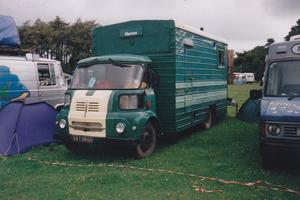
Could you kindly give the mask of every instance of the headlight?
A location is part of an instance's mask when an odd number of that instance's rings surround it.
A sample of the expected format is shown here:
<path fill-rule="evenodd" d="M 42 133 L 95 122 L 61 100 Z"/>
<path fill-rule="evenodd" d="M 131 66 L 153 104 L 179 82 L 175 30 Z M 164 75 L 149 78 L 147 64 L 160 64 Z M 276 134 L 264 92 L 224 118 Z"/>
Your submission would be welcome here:
<path fill-rule="evenodd" d="M 268 132 L 272 135 L 276 136 L 280 134 L 281 130 L 280 126 L 275 124 L 271 124 L 269 125 L 268 126 Z"/>
<path fill-rule="evenodd" d="M 117 123 L 115 127 L 116 132 L 120 134 L 124 133 L 125 129 L 125 125 L 124 124 L 120 122 L 121 123 Z"/>
<path fill-rule="evenodd" d="M 119 101 L 119 108 L 122 109 L 140 109 L 144 107 L 144 100 L 143 95 L 121 95 Z"/>
<path fill-rule="evenodd" d="M 71 100 L 71 96 L 69 94 L 65 94 L 64 100 L 64 104 L 65 106 L 70 105 Z"/>
<path fill-rule="evenodd" d="M 62 119 L 59 121 L 59 126 L 62 130 L 63 129 L 65 128 L 67 123 L 66 120 Z"/>

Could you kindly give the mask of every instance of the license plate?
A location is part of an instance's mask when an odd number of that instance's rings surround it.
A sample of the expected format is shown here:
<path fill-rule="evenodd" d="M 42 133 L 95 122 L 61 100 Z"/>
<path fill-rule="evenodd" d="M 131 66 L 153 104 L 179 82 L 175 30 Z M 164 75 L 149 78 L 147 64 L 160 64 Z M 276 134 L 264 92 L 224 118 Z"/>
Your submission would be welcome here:
<path fill-rule="evenodd" d="M 82 143 L 93 143 L 93 138 L 92 137 L 82 136 L 72 136 L 72 140 L 75 142 Z"/>

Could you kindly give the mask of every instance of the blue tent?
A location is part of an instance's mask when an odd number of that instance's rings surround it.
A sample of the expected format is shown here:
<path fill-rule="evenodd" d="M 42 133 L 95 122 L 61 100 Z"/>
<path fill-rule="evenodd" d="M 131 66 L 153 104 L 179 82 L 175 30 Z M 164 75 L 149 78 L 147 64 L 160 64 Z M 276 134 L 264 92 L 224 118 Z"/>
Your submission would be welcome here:
<path fill-rule="evenodd" d="M 260 90 L 250 90 L 250 96 L 247 101 L 243 104 L 238 113 L 237 118 L 243 121 L 250 123 L 258 123 L 260 119 L 260 108 L 262 93 Z"/>
<path fill-rule="evenodd" d="M 53 142 L 53 137 L 55 130 L 55 119 L 57 113 L 55 109 L 46 103 L 25 104 L 22 102 L 12 102 L 4 106 L 0 111 L 0 155 L 12 155 L 24 152 L 29 150 L 33 147 L 40 145 L 44 145 Z"/>
<path fill-rule="evenodd" d="M 0 15 L 0 46 L 16 47 L 20 46 L 20 40 L 17 28 L 15 23 L 12 17 Z"/>

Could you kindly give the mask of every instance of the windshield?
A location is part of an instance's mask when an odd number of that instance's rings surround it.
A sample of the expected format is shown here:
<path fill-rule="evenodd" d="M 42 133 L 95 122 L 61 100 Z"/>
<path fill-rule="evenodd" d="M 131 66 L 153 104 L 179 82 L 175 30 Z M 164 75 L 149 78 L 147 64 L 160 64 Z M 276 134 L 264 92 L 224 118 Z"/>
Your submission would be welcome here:
<path fill-rule="evenodd" d="M 283 61 L 281 62 L 275 62 L 270 65 L 268 71 L 266 88 L 265 93 L 266 96 L 288 96 L 288 97 L 300 95 L 300 61 Z"/>
<path fill-rule="evenodd" d="M 74 76 L 70 84 L 70 89 L 137 89 L 141 85 L 141 81 L 143 76 L 143 66 L 135 64 L 128 65 L 106 64 L 96 64 L 87 67 L 81 68 L 77 68 L 74 74 Z"/>

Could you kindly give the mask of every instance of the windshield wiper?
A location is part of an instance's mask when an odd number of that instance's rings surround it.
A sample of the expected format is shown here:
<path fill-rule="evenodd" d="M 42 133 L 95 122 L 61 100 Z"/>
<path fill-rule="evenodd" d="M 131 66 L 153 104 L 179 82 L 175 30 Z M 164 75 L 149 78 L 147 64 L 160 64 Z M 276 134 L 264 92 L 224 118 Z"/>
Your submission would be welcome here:
<path fill-rule="evenodd" d="M 287 99 L 289 100 L 292 100 L 293 98 L 300 97 L 300 95 L 293 95 L 295 96 L 291 96 Z"/>
<path fill-rule="evenodd" d="M 115 66 L 118 66 L 123 68 L 124 67 L 130 68 L 132 66 L 118 63 L 110 58 L 108 59 L 111 63 L 112 64 Z"/>

